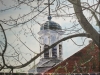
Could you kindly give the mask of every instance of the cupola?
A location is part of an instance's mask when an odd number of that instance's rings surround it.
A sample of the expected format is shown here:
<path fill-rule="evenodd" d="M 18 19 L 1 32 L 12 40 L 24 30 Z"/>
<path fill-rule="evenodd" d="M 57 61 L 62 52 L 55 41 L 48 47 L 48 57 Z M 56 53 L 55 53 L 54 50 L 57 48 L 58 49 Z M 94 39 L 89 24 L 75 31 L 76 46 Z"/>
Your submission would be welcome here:
<path fill-rule="evenodd" d="M 62 30 L 61 26 L 57 23 L 53 21 L 46 21 L 40 28 L 40 30 L 44 30 L 48 29 L 55 30 Z"/>

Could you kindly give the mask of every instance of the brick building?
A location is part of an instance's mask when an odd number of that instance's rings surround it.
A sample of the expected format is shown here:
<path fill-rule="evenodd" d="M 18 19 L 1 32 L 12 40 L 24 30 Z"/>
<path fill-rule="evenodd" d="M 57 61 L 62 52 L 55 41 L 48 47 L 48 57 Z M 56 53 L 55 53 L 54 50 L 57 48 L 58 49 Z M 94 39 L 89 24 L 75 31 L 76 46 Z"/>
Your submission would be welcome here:
<path fill-rule="evenodd" d="M 93 43 L 91 43 L 85 47 L 71 56 L 55 66 L 45 72 L 44 74 L 56 74 L 54 73 L 59 74 L 65 74 L 68 73 L 66 74 L 71 73 L 88 73 L 86 74 L 91 73 L 91 74 L 95 73 L 99 73 L 100 75 L 100 51 L 98 47 Z"/>

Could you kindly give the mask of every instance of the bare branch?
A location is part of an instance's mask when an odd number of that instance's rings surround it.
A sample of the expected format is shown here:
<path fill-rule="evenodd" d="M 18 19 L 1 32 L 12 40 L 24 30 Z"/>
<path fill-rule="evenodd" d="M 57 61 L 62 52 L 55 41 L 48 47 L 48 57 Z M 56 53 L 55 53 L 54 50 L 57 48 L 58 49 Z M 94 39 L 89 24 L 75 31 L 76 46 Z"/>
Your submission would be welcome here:
<path fill-rule="evenodd" d="M 83 14 L 81 5 L 80 0 L 73 0 L 75 1 L 71 0 L 67 0 L 70 1 L 72 4 L 74 1 L 73 8 L 74 6 L 74 10 L 75 12 L 77 17 L 80 24 L 85 31 L 90 34 L 90 36 L 97 45 L 99 48 L 100 46 L 100 42 L 99 41 L 100 37 L 99 34 L 91 25 Z"/>
<path fill-rule="evenodd" d="M 70 35 L 72 36 L 65 37 L 62 39 L 53 44 L 44 50 L 40 53 L 38 54 L 30 60 L 24 64 L 23 65 L 15 66 L 8 66 L 8 68 L 19 69 L 17 68 L 22 68 L 28 65 L 35 60 L 42 54 L 51 48 L 54 47 L 61 42 L 67 40 L 71 38 L 78 37 L 90 37 L 89 34 L 85 33 L 79 33 L 81 34 Z"/>

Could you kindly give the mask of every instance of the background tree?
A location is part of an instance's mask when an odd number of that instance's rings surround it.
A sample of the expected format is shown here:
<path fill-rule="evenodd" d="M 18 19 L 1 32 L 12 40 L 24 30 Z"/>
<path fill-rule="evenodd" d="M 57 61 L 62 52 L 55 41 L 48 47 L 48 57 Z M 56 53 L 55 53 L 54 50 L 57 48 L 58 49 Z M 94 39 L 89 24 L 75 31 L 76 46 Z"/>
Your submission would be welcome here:
<path fill-rule="evenodd" d="M 3 69 L 10 69 L 10 73 L 12 71 L 13 73 L 13 69 L 19 69 L 27 66 L 34 61 L 43 53 L 51 48 L 55 46 L 62 41 L 64 41 L 70 39 L 78 46 L 72 38 L 75 37 L 90 37 L 95 43 L 99 48 L 99 30 L 100 24 L 99 15 L 100 17 L 99 7 L 100 1 L 98 0 L 94 0 L 90 1 L 86 0 L 50 0 L 51 10 L 50 8 L 51 13 L 50 14 L 54 19 L 54 21 L 56 17 L 57 19 L 62 18 L 65 22 L 68 21 L 70 22 L 68 24 L 64 23 L 62 27 L 63 27 L 63 31 L 65 31 L 64 38 L 63 38 L 52 45 L 42 52 L 40 54 L 39 51 L 35 50 L 36 48 L 29 44 L 34 38 L 36 40 L 32 42 L 34 43 L 33 44 L 37 42 L 37 43 L 41 44 L 38 39 L 38 35 L 36 35 L 39 29 L 39 27 L 43 25 L 43 23 L 48 19 L 46 19 L 48 15 L 48 7 L 47 0 L 9 0 L 9 2 L 8 2 L 5 0 L 0 0 L 0 15 L 3 17 L 0 17 L 0 70 L 2 71 L 6 71 Z M 83 43 L 84 46 L 85 38 L 81 38 Z M 11 39 L 12 37 L 12 41 Z M 25 52 L 24 50 L 25 48 Z M 9 15 L 6 15 L 7 14 Z"/>

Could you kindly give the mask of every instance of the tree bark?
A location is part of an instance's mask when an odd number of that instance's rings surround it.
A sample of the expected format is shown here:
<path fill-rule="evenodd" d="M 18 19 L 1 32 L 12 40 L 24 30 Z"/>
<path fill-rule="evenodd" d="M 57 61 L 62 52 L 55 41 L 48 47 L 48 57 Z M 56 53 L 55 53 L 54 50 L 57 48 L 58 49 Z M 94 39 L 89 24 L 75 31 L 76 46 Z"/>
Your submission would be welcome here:
<path fill-rule="evenodd" d="M 88 33 L 90 34 L 90 36 L 96 45 L 100 48 L 100 42 L 99 44 L 100 40 L 100 35 L 92 26 L 88 21 L 84 15 L 82 11 L 81 3 L 80 0 L 68 0 L 69 2 L 73 4 L 73 6 L 76 16 L 78 20 L 78 21 L 83 29 Z"/>

